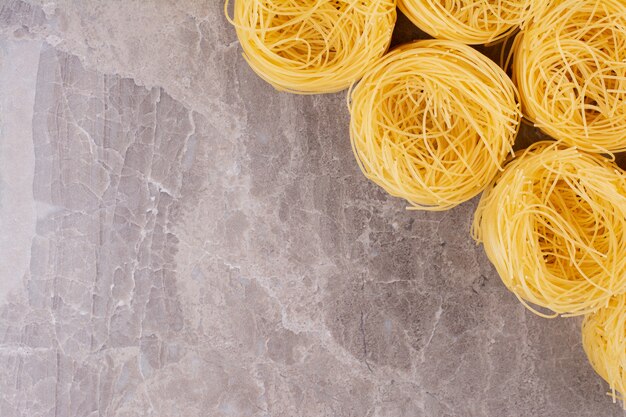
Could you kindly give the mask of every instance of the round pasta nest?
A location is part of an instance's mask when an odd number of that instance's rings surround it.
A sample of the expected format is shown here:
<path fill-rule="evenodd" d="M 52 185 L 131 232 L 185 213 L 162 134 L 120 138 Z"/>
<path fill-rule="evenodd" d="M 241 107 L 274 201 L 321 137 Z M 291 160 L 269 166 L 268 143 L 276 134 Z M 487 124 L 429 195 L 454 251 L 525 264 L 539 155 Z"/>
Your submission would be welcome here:
<path fill-rule="evenodd" d="M 384 54 L 389 47 L 397 15 L 396 0 L 371 0 L 366 2 L 358 0 L 234 0 L 234 18 L 229 18 L 235 27 L 247 62 L 258 75 L 279 90 L 303 94 L 330 93 L 345 89 L 362 76 L 370 64 Z M 224 3 L 227 16 L 229 0 Z"/>
<path fill-rule="evenodd" d="M 505 285 L 532 311 L 544 317 L 590 313 L 607 304 L 611 297 L 626 291 L 626 173 L 606 158 L 551 142 L 540 142 L 531 146 L 510 163 L 492 186 L 484 192 L 476 212 L 473 227 L 474 238 L 483 244 L 486 252 Z M 551 310 L 555 314 L 547 314 L 537 311 L 531 304 Z"/>
<path fill-rule="evenodd" d="M 468 44 L 481 44 L 494 42 L 505 38 L 526 21 L 533 0 L 507 0 L 495 2 L 491 0 L 398 0 L 400 10 L 418 27 L 433 37 L 457 41 Z"/>
<path fill-rule="evenodd" d="M 584 349 L 594 369 L 603 379 L 609 383 L 613 402 L 620 398 L 626 410 L 626 403 L 624 399 L 626 395 L 626 294 L 612 299 L 607 306 L 600 309 L 596 312 L 585 317 L 582 327 L 582 339 Z"/>
<path fill-rule="evenodd" d="M 565 143 L 588 151 L 604 153 L 626 151 L 626 0 L 562 0 L 535 17 L 535 22 L 519 35 L 514 44 L 513 78 L 519 89 L 525 114 L 539 128 L 552 137 Z"/>
<path fill-rule="evenodd" d="M 495 63 L 468 46 L 453 41 L 425 40 L 402 46 L 388 54 L 375 65 L 349 94 L 351 119 L 351 142 L 358 164 L 365 175 L 392 195 L 406 200 L 412 205 L 408 208 L 436 211 L 452 208 L 478 195 L 497 175 L 512 148 L 519 127 L 520 115 L 516 89 L 509 78 Z"/>

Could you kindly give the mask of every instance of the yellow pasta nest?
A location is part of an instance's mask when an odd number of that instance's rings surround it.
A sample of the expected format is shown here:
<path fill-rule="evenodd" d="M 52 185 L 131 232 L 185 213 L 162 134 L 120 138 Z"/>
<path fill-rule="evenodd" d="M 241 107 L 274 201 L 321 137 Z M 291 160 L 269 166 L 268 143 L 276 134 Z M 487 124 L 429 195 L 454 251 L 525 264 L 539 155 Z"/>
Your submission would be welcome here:
<path fill-rule="evenodd" d="M 412 205 L 408 208 L 435 211 L 449 209 L 476 196 L 490 183 L 500 170 L 508 154 L 512 154 L 512 146 L 519 127 L 520 115 L 516 89 L 505 73 L 490 60 L 466 45 L 450 41 L 428 40 L 405 45 L 391 52 L 372 68 L 350 94 L 351 138 L 354 153 L 363 173 L 393 196 L 404 198 Z"/>
<path fill-rule="evenodd" d="M 554 317 L 559 314 L 574 315 L 590 313 L 607 304 L 611 297 L 626 291 L 626 174 L 609 160 L 599 155 L 587 153 L 552 142 L 539 142 L 529 148 L 510 163 L 492 186 L 485 191 L 476 211 L 473 228 L 474 239 L 483 243 L 486 252 L 505 285 L 531 310 L 544 317 Z M 529 304 L 552 310 L 553 314 L 540 313 Z"/>
<path fill-rule="evenodd" d="M 514 48 L 513 78 L 519 89 L 525 114 L 544 132 L 565 143 L 592 152 L 618 152 L 626 150 L 626 0 L 564 0 L 559 1 L 535 18 L 535 22 L 517 37 Z"/>
<path fill-rule="evenodd" d="M 535 0 L 508 0 L 496 2 L 492 0 L 398 0 L 400 10 L 418 27 L 433 37 L 457 41 L 468 44 L 481 44 L 493 42 L 506 38 L 517 28 L 524 23 L 530 9 L 530 5 Z"/>
<path fill-rule="evenodd" d="M 586 317 L 583 323 L 582 330 L 583 347 L 595 371 L 605 380 L 609 383 L 613 400 L 621 399 L 626 410 L 626 403 L 624 399 L 626 395 L 626 295 L 622 295 L 611 300 L 607 306 Z"/>
<path fill-rule="evenodd" d="M 345 89 L 362 76 L 370 64 L 384 54 L 388 49 L 396 19 L 396 0 L 299 0 L 234 0 L 234 18 L 229 18 L 235 27 L 247 62 L 258 75 L 277 89 L 295 93 L 307 94 L 336 92 Z M 228 17 L 229 0 L 225 1 L 225 9 Z"/>

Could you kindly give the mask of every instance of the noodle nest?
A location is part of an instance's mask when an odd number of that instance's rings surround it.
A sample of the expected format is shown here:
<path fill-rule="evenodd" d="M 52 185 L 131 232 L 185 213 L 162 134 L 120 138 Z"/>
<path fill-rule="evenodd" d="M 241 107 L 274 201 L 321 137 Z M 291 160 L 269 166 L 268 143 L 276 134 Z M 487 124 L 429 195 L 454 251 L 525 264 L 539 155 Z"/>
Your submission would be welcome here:
<path fill-rule="evenodd" d="M 481 44 L 495 42 L 505 38 L 526 21 L 533 0 L 507 0 L 496 2 L 489 0 L 399 0 L 399 8 L 415 25 L 433 37 L 457 41 L 468 44 Z"/>
<path fill-rule="evenodd" d="M 582 328 L 583 347 L 594 369 L 603 379 L 609 383 L 611 390 L 610 394 L 614 402 L 620 398 L 626 410 L 624 399 L 626 395 L 626 294 L 612 299 L 608 305 L 594 313 L 585 317 Z"/>
<path fill-rule="evenodd" d="M 371 63 L 383 55 L 389 47 L 397 16 L 395 0 L 373 0 L 365 2 L 360 0 L 234 0 L 234 17 L 229 19 L 236 29 L 247 62 L 258 75 L 279 90 L 304 94 L 329 93 L 346 89 L 363 75 Z M 229 0 L 224 5 L 228 17 Z"/>
<path fill-rule="evenodd" d="M 611 297 L 626 291 L 626 173 L 603 156 L 584 152 L 552 142 L 539 142 L 529 148 L 510 163 L 492 186 L 483 194 L 475 215 L 473 230 L 474 239 L 483 243 L 486 252 L 505 285 L 532 311 L 544 317 L 554 317 L 559 314 L 574 315 L 590 313 L 607 304 Z M 531 304 L 551 310 L 554 314 L 538 312 Z"/>
<path fill-rule="evenodd" d="M 514 46 L 513 78 L 519 89 L 525 115 L 539 128 L 552 137 L 565 143 L 588 151 L 604 153 L 626 151 L 626 0 L 562 0 L 545 9 L 526 30 L 519 34 Z"/>
<path fill-rule="evenodd" d="M 388 54 L 369 71 L 350 94 L 351 142 L 358 164 L 365 175 L 392 195 L 406 200 L 412 205 L 408 208 L 436 211 L 452 208 L 478 195 L 497 175 L 512 149 L 521 118 L 516 89 L 505 73 L 493 62 L 468 46 L 453 41 L 425 40 L 402 46 Z"/>

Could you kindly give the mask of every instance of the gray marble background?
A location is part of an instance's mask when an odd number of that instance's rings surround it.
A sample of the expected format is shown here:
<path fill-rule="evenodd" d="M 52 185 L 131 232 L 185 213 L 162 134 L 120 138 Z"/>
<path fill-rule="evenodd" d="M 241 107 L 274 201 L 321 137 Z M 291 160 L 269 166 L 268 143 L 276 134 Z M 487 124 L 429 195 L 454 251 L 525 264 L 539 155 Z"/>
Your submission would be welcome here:
<path fill-rule="evenodd" d="M 626 415 L 604 395 L 608 387 L 592 371 L 581 348 L 578 319 L 545 320 L 528 313 L 505 288 L 468 232 L 475 201 L 443 214 L 407 212 L 404 203 L 385 194 L 362 177 L 350 151 L 345 94 L 305 97 L 277 93 L 253 74 L 244 62 L 234 31 L 223 17 L 221 0 L 0 0 L 0 417 L 182 416 L 252 416 L 421 417 L 470 416 L 617 417 Z M 416 32 L 402 18 L 396 40 L 414 39 Z"/>

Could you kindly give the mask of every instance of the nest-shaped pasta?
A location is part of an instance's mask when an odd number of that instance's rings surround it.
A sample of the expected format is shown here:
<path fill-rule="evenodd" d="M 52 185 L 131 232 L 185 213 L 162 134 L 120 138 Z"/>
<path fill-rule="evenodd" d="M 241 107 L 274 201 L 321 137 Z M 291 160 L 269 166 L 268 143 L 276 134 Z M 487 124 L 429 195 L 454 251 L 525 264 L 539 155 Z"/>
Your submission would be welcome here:
<path fill-rule="evenodd" d="M 565 143 L 588 151 L 604 153 L 626 151 L 626 0 L 564 0 L 556 2 L 536 17 L 534 23 L 518 35 L 514 45 L 513 78 L 519 89 L 525 115 L 539 128 L 552 137 Z"/>
<path fill-rule="evenodd" d="M 470 47 L 453 41 L 425 40 L 402 46 L 382 58 L 350 93 L 351 139 L 354 153 L 361 169 L 366 176 L 394 196 L 406 199 L 412 205 L 408 208 L 435 211 L 449 209 L 478 195 L 496 176 L 512 149 L 521 118 L 515 87 L 505 73 L 494 63 Z"/>
<path fill-rule="evenodd" d="M 234 0 L 234 16 L 229 18 L 235 27 L 247 62 L 258 75 L 279 90 L 303 94 L 330 93 L 345 89 L 362 76 L 370 64 L 384 54 L 389 46 L 397 15 L 396 0 L 373 0 L 365 2 L 360 0 Z M 225 1 L 225 9 L 228 17 L 229 0 Z"/>
<path fill-rule="evenodd" d="M 506 286 L 531 310 L 544 317 L 590 313 L 607 304 L 611 297 L 626 291 L 626 173 L 606 158 L 552 142 L 539 142 L 518 155 L 483 195 L 475 214 L 473 233 L 475 240 L 483 243 L 486 253 Z M 554 314 L 538 312 L 531 304 L 551 310 Z"/>
<path fill-rule="evenodd" d="M 584 349 L 594 370 L 610 385 L 610 394 L 614 402 L 620 398 L 626 410 L 626 403 L 624 399 L 626 395 L 626 294 L 611 299 L 607 306 L 600 309 L 596 312 L 585 317 L 582 327 L 582 339 Z"/>
<path fill-rule="evenodd" d="M 536 0 L 507 0 L 495 2 L 491 0 L 398 0 L 398 5 L 401 11 L 417 26 L 425 32 L 436 38 L 453 40 L 468 44 L 481 44 L 494 42 L 505 38 L 524 23 L 530 14 L 531 5 Z"/>

